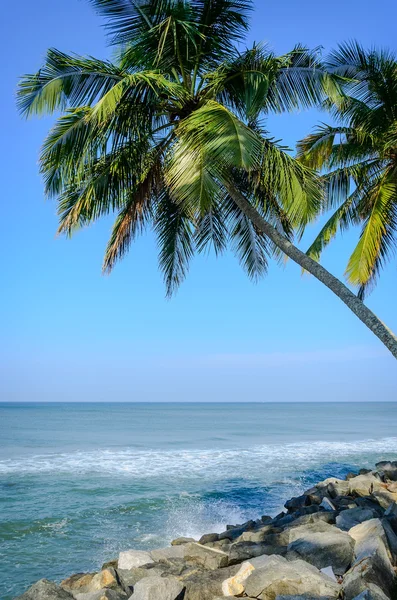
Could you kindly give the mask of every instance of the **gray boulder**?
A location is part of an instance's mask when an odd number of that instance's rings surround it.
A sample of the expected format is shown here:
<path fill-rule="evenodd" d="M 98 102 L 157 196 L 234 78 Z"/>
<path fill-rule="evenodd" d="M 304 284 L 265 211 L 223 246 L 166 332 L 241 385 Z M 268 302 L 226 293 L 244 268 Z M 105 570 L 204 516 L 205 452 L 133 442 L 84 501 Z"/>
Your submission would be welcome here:
<path fill-rule="evenodd" d="M 347 493 L 362 497 L 372 495 L 372 492 L 382 490 L 382 485 L 380 481 L 371 473 L 365 475 L 360 475 L 354 478 L 350 479 L 347 483 L 349 488 Z"/>
<path fill-rule="evenodd" d="M 254 542 L 238 542 L 230 546 L 228 564 L 231 565 L 237 564 L 252 558 L 264 555 L 285 554 L 287 550 L 287 546 L 278 546 L 263 542 L 256 543 Z"/>
<path fill-rule="evenodd" d="M 121 585 L 126 593 L 130 595 L 132 593 L 133 589 L 137 582 L 146 577 L 161 576 L 166 569 L 165 565 L 159 565 L 153 568 L 136 567 L 128 570 L 120 569 L 117 570 L 118 577 Z"/>
<path fill-rule="evenodd" d="M 171 545 L 174 546 L 176 546 L 188 543 L 195 542 L 197 541 L 193 538 L 187 537 L 180 537 L 171 541 Z"/>
<path fill-rule="evenodd" d="M 273 600 L 279 595 L 307 595 L 316 598 L 324 597 L 327 598 L 337 598 L 341 587 L 313 566 L 301 560 L 289 562 L 284 558 L 277 556 L 272 556 L 268 558 L 267 564 L 263 565 L 260 569 L 255 569 L 251 575 L 246 579 L 244 592 L 247 596 L 251 596 L 265 600 Z"/>
<path fill-rule="evenodd" d="M 117 591 L 112 589 L 104 588 L 104 589 L 92 592 L 76 594 L 74 597 L 77 600 L 127 600 L 128 597 L 127 594 L 121 591 Z"/>
<path fill-rule="evenodd" d="M 129 551 L 120 552 L 118 562 L 118 567 L 121 569 L 130 569 L 135 567 L 139 567 L 147 564 L 154 563 L 154 561 L 151 556 L 149 552 L 145 551 L 133 550 L 127 550 Z"/>
<path fill-rule="evenodd" d="M 367 588 L 352 600 L 389 600 L 388 596 L 386 596 L 382 590 L 377 585 L 369 584 Z"/>
<path fill-rule="evenodd" d="M 135 585 L 133 594 L 131 599 L 136 600 L 182 600 L 184 592 L 184 587 L 180 582 L 173 578 L 155 576 L 142 579 Z"/>
<path fill-rule="evenodd" d="M 381 461 L 376 464 L 376 467 L 379 473 L 384 475 L 386 479 L 392 480 L 393 481 L 397 481 L 397 461 Z"/>
<path fill-rule="evenodd" d="M 205 534 L 200 538 L 198 543 L 204 545 L 208 543 L 213 543 L 219 541 L 219 534 L 217 533 L 208 533 L 210 534 Z"/>
<path fill-rule="evenodd" d="M 336 526 L 342 530 L 347 531 L 353 527 L 367 520 L 374 518 L 376 516 L 373 510 L 359 507 L 354 508 L 343 510 L 336 518 Z"/>
<path fill-rule="evenodd" d="M 343 575 L 349 568 L 353 560 L 354 550 L 354 541 L 349 535 L 330 525 L 323 524 L 318 532 L 317 528 L 303 527 L 297 528 L 291 532 L 291 542 L 288 546 L 288 551 L 287 558 L 301 558 L 319 569 L 332 566 L 333 570 L 336 575 Z"/>
<path fill-rule="evenodd" d="M 197 543 L 191 543 L 186 545 L 185 560 L 193 562 L 203 566 L 206 569 L 213 570 L 228 566 L 228 554 L 220 550 L 201 545 Z"/>
<path fill-rule="evenodd" d="M 45 579 L 41 579 L 30 587 L 26 592 L 13 600 L 73 600 L 73 596 L 68 592 L 61 587 L 52 582 Z"/>
<path fill-rule="evenodd" d="M 211 600 L 215 597 L 219 596 L 223 596 L 222 587 L 223 582 L 234 575 L 238 571 L 238 566 L 233 566 L 231 567 L 223 568 L 212 571 L 208 571 L 201 573 L 192 575 L 184 580 L 183 582 L 186 588 L 184 600 Z"/>
<path fill-rule="evenodd" d="M 184 558 L 186 552 L 187 544 L 180 545 L 176 545 L 150 551 L 150 556 L 154 562 L 166 562 L 170 559 L 179 558 Z"/>
<path fill-rule="evenodd" d="M 397 493 L 390 491 L 386 489 L 377 489 L 372 492 L 371 497 L 376 500 L 381 507 L 386 510 L 394 503 L 397 501 Z"/>
<path fill-rule="evenodd" d="M 396 583 L 396 578 L 393 567 L 390 560 L 390 552 L 385 531 L 379 519 L 371 519 L 353 527 L 348 533 L 355 541 L 355 561 L 351 569 L 346 575 L 344 582 L 345 595 L 351 598 L 361 593 L 365 589 L 365 585 L 371 583 L 377 585 L 382 589 L 384 593 L 389 594 L 393 589 Z"/>

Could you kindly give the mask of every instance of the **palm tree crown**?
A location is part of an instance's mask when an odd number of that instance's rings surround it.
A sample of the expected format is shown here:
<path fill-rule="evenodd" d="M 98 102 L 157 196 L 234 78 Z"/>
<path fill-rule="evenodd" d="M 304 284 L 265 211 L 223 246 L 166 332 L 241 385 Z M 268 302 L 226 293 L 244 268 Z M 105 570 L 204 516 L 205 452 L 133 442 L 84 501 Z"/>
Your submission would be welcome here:
<path fill-rule="evenodd" d="M 328 100 L 325 105 L 337 122 L 337 126 L 323 125 L 299 143 L 299 154 L 303 164 L 324 170 L 324 180 L 328 191 L 325 210 L 334 209 L 333 213 L 309 249 L 308 254 L 318 260 L 322 251 L 337 232 L 353 225 L 361 225 L 361 236 L 348 262 L 346 272 L 349 283 L 359 287 L 360 298 L 375 283 L 383 265 L 395 252 L 397 241 L 397 57 L 390 52 L 373 50 L 366 51 L 357 42 L 343 45 L 331 55 L 327 63 L 328 69 L 345 80 L 343 87 L 344 94 L 336 102 Z"/>
<path fill-rule="evenodd" d="M 47 195 L 57 198 L 60 221 L 59 231 L 68 234 L 105 214 L 116 212 L 117 216 L 105 254 L 104 270 L 109 271 L 126 252 L 138 233 L 150 225 L 156 232 L 159 244 L 159 259 L 169 294 L 183 279 L 194 251 L 202 251 L 211 245 L 220 253 L 230 243 L 250 277 L 260 276 L 266 269 L 268 256 L 277 253 L 274 244 L 260 232 L 233 200 L 232 190 L 242 190 L 259 213 L 289 239 L 296 228 L 300 234 L 306 224 L 318 213 L 322 197 L 322 185 L 311 169 L 292 158 L 263 128 L 263 118 L 271 111 L 281 112 L 310 106 L 338 93 L 338 84 L 321 66 L 317 52 L 310 52 L 299 46 L 284 56 L 277 57 L 263 44 L 239 52 L 234 46 L 242 41 L 247 29 L 251 2 L 247 0 L 91 0 L 92 4 L 106 19 L 112 42 L 117 48 L 117 58 L 112 62 L 66 54 L 54 49 L 49 50 L 43 67 L 35 74 L 22 77 L 18 91 L 19 108 L 25 116 L 62 111 L 44 143 L 40 160 Z"/>

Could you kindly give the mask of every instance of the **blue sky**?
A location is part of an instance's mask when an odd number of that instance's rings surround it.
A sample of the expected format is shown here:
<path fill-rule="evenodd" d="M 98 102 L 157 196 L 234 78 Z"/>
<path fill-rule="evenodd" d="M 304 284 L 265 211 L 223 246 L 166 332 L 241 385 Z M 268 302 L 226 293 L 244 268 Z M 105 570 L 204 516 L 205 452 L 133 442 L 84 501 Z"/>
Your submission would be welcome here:
<path fill-rule="evenodd" d="M 48 47 L 102 57 L 110 56 L 101 24 L 86 0 L 23 0 L 3 6 L 0 41 L 2 45 L 1 112 L 2 217 L 0 225 L 3 262 L 1 305 L 1 401 L 131 401 L 192 400 L 196 401 L 395 400 L 397 385 L 397 365 L 377 339 L 326 289 L 310 277 L 301 277 L 299 268 L 289 263 L 285 269 L 273 264 L 267 277 L 253 286 L 230 253 L 219 259 L 207 255 L 194 259 L 188 278 L 174 299 L 167 301 L 156 261 L 156 246 L 151 234 L 141 239 L 109 278 L 101 276 L 101 260 L 112 221 L 105 220 L 79 233 L 72 241 L 54 237 L 57 224 L 55 203 L 44 201 L 37 163 L 39 146 L 53 119 L 24 121 L 16 114 L 14 95 L 18 75 L 37 70 Z M 373 4 L 362 0 L 337 0 L 330 4 L 308 1 L 256 2 L 248 42 L 266 40 L 281 54 L 300 42 L 311 47 L 322 45 L 327 50 L 346 39 L 357 38 L 365 45 L 395 46 L 396 3 L 392 0 L 384 0 L 377 11 Z M 396 332 L 396 264 L 386 269 L 377 290 L 368 298 L 368 305 Z M 271 117 L 268 126 L 273 135 L 292 146 L 323 116 L 311 111 L 291 116 Z M 324 265 L 340 278 L 358 233 L 353 232 L 337 240 L 324 256 Z M 313 237 L 318 225 L 306 233 L 306 243 Z"/>

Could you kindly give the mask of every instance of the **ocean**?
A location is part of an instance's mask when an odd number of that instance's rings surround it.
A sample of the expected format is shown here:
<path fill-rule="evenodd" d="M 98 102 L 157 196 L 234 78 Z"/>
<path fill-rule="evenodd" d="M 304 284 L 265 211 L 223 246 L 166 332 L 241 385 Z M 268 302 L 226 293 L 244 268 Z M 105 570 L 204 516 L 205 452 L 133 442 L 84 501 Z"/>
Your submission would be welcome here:
<path fill-rule="evenodd" d="M 31 584 L 42 577 L 58 581 L 75 572 L 98 570 L 103 562 L 116 557 L 119 551 L 131 548 L 147 549 L 165 546 L 177 536 L 199 537 L 202 533 L 222 531 L 227 524 L 239 523 L 265 514 L 274 515 L 281 511 L 286 500 L 328 476 L 345 476 L 348 471 L 372 465 L 382 459 L 397 459 L 397 403 L 202 403 L 198 404 L 180 403 L 0 403 L 0 599 L 8 600 L 21 593 Z"/>

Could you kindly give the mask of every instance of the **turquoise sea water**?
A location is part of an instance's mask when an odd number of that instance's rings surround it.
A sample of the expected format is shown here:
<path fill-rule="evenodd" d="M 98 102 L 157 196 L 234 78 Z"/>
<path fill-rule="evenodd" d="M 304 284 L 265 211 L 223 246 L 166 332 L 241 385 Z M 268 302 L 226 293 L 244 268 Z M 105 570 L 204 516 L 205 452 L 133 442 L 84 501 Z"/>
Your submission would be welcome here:
<path fill-rule="evenodd" d="M 369 466 L 384 458 L 397 459 L 397 403 L 306 404 L 302 403 L 278 404 L 203 404 L 20 404 L 2 403 L 0 407 L 0 561 L 2 568 L 0 599 L 9 600 L 41 577 L 58 580 L 74 572 L 96 570 L 105 561 L 116 556 L 121 549 L 161 547 L 180 535 L 197 537 L 206 532 L 224 530 L 224 525 L 279 512 L 285 500 L 327 476 L 342 476 L 356 467 Z"/>

